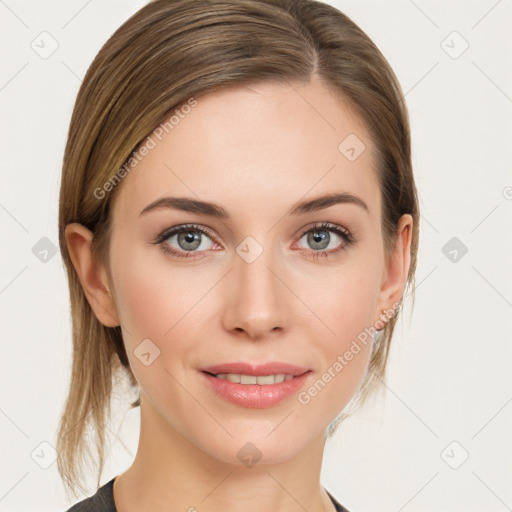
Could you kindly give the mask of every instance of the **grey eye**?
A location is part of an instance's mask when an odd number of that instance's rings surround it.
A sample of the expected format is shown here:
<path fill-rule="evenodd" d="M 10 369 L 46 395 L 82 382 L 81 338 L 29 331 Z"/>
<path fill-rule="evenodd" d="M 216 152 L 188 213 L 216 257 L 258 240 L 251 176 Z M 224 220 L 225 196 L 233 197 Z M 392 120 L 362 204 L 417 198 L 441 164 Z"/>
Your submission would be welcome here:
<path fill-rule="evenodd" d="M 310 249 L 317 251 L 328 249 L 333 249 L 339 245 L 343 240 L 341 236 L 329 230 L 325 229 L 314 229 L 304 234 L 302 238 L 307 237 L 307 243 Z M 333 246 L 328 247 L 331 242 L 336 242 L 336 238 L 339 238 L 338 243 Z"/>
<path fill-rule="evenodd" d="M 165 241 L 169 246 L 175 249 L 189 252 L 197 250 L 199 247 L 202 250 L 206 250 L 212 247 L 213 243 L 209 237 L 196 229 L 189 228 L 171 235 Z M 174 237 L 177 237 L 177 240 L 178 248 L 171 242 Z M 211 244 L 208 246 L 208 241 Z M 204 246 L 206 242 L 206 247 Z"/>
<path fill-rule="evenodd" d="M 178 243 L 180 247 L 184 250 L 193 250 L 197 249 L 200 245 L 201 241 L 201 234 L 198 233 L 191 230 L 192 231 L 183 232 L 178 234 Z"/>

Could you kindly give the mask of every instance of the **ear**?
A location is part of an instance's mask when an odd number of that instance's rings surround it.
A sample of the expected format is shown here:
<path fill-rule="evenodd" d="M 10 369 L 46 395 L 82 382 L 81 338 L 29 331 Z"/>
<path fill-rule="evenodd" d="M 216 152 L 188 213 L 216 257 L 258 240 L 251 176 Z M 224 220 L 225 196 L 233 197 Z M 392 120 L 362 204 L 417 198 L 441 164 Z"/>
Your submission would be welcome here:
<path fill-rule="evenodd" d="M 99 263 L 92 251 L 92 245 L 93 233 L 81 224 L 75 223 L 69 223 L 65 229 L 65 238 L 69 253 L 83 290 L 90 305 L 97 319 L 104 325 L 108 327 L 114 327 L 120 324 L 118 315 L 111 291 L 108 291 L 111 287 L 108 282 L 108 276 L 105 267 Z"/>
<path fill-rule="evenodd" d="M 412 237 L 413 219 L 410 214 L 403 214 L 399 221 L 393 252 L 390 254 L 385 266 L 380 292 L 379 293 L 377 317 L 379 313 L 382 319 L 382 310 L 391 310 L 402 298 L 410 266 L 411 258 L 410 254 Z"/>

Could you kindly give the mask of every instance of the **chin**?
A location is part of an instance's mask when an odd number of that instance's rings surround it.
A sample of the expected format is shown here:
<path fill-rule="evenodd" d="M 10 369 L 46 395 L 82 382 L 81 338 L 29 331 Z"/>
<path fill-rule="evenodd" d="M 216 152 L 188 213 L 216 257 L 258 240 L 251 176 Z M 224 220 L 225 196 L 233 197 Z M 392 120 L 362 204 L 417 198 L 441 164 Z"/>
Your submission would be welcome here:
<path fill-rule="evenodd" d="M 199 442 L 195 443 L 199 448 L 213 457 L 230 465 L 251 467 L 255 464 L 266 465 L 283 463 L 292 459 L 305 449 L 317 436 L 308 434 L 302 430 L 297 430 L 297 421 L 286 425 L 287 421 L 275 428 L 275 422 L 272 426 L 266 419 L 261 421 L 251 420 L 251 427 L 243 425 L 236 426 L 230 422 L 225 423 L 226 429 L 231 433 L 232 437 L 227 434 L 213 437 L 206 435 L 198 435 Z M 289 428 L 294 428 L 293 434 Z"/>

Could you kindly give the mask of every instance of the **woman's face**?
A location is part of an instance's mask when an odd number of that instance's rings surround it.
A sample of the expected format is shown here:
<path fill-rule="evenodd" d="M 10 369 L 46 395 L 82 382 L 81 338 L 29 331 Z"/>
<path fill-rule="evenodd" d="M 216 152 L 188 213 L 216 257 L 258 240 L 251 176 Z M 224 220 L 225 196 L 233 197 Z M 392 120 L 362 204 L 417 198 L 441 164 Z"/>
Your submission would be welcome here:
<path fill-rule="evenodd" d="M 123 180 L 113 205 L 113 221 L 109 255 L 110 282 L 130 364 L 141 390 L 143 405 L 201 450 L 223 461 L 240 464 L 239 451 L 249 441 L 262 453 L 261 464 L 288 460 L 325 433 L 325 429 L 349 402 L 365 373 L 370 358 L 371 338 L 356 351 L 353 343 L 363 331 L 375 325 L 381 311 L 401 297 L 399 280 L 385 263 L 381 224 L 381 202 L 369 135 L 358 118 L 315 79 L 306 86 L 264 85 L 238 87 L 198 97 L 195 106 L 180 111 L 173 123 L 153 134 L 147 154 Z M 286 385 L 274 384 L 265 402 L 253 397 L 256 384 L 232 384 L 204 373 L 203 368 L 237 362 L 260 365 L 272 362 L 288 363 L 308 371 L 289 395 L 277 395 Z M 355 200 L 300 208 L 299 204 L 332 194 L 350 194 Z M 228 397 L 218 392 L 215 383 L 227 386 Z M 172 234 L 169 229 L 187 225 L 186 232 Z M 196 204 L 214 202 L 217 208 Z M 181 203 L 171 201 L 164 198 L 183 198 Z M 224 218 L 211 214 L 222 210 Z M 317 390 L 308 391 L 317 382 Z"/>

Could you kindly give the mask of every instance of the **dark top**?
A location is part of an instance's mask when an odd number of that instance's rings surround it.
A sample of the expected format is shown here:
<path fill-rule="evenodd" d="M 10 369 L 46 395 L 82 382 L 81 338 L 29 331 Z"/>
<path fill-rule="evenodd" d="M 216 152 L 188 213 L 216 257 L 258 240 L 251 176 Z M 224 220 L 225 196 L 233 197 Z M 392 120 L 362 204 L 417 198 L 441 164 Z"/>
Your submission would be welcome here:
<path fill-rule="evenodd" d="M 79 502 L 65 512 L 117 512 L 114 501 L 113 494 L 113 485 L 115 477 L 99 488 L 94 495 Z M 326 491 L 334 505 L 337 512 L 350 512 L 340 504 L 332 497 L 328 491 Z"/>

